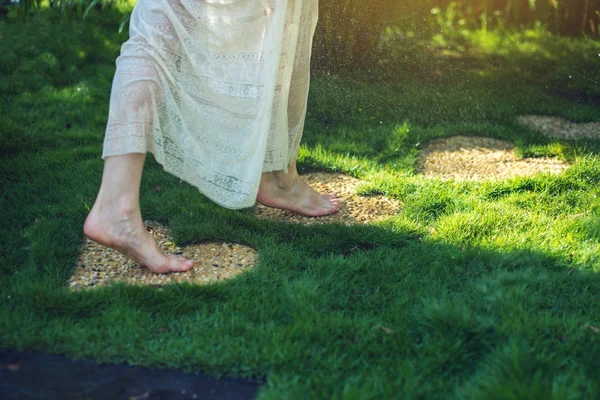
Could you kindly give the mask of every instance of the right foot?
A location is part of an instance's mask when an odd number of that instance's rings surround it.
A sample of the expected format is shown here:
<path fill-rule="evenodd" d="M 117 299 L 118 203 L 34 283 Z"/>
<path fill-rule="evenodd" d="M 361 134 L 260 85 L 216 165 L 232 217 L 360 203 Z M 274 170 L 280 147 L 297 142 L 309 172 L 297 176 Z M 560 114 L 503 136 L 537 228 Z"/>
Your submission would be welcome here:
<path fill-rule="evenodd" d="M 257 197 L 257 201 L 265 206 L 295 212 L 302 215 L 314 217 L 319 217 L 337 213 L 340 209 L 340 200 L 333 194 L 321 194 L 317 192 L 304 181 L 297 173 L 294 165 L 289 174 L 284 174 L 280 172 L 263 173 Z"/>
<path fill-rule="evenodd" d="M 152 272 L 158 274 L 186 271 L 194 267 L 193 261 L 165 254 L 160 250 L 142 221 L 139 210 L 131 212 L 115 212 L 111 209 L 103 209 L 96 204 L 86 219 L 84 226 L 84 232 L 87 237 L 100 244 L 118 251 L 141 265 L 146 267 Z"/>

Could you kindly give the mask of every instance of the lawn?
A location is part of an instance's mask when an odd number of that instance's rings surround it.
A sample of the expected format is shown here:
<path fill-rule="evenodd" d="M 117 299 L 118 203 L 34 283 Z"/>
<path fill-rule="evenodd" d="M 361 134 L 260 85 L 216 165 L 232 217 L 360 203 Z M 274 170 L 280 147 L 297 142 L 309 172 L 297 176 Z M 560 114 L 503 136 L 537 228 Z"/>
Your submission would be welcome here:
<path fill-rule="evenodd" d="M 142 215 L 170 226 L 177 242 L 227 241 L 252 246 L 261 254 L 258 267 L 232 280 L 202 287 L 184 284 L 156 288 L 118 285 L 87 291 L 70 292 L 67 282 L 83 243 L 82 224 L 99 188 L 103 163 L 100 157 L 114 62 L 126 33 L 119 34 L 114 15 L 93 15 L 70 24 L 43 11 L 24 24 L 13 20 L 0 22 L 0 210 L 0 347 L 42 351 L 103 362 L 174 368 L 261 380 L 260 399 L 304 398 L 587 399 L 600 396 L 600 141 L 554 141 L 516 121 L 520 114 L 558 115 L 577 122 L 600 121 L 598 81 L 600 46 L 598 41 L 530 36 L 530 47 L 507 44 L 496 54 L 439 58 L 428 55 L 406 58 L 401 49 L 384 67 L 348 74 L 313 74 L 304 142 L 298 163 L 302 171 L 339 171 L 365 180 L 363 195 L 382 194 L 402 201 L 402 211 L 391 219 L 364 226 L 333 224 L 305 226 L 256 219 L 250 210 L 233 211 L 217 207 L 192 187 L 165 173 L 149 155 L 142 184 Z M 571 164 L 561 176 L 548 174 L 505 180 L 455 182 L 422 177 L 415 169 L 419 149 L 431 139 L 456 135 L 487 136 L 512 142 L 523 157 L 556 156 Z"/>

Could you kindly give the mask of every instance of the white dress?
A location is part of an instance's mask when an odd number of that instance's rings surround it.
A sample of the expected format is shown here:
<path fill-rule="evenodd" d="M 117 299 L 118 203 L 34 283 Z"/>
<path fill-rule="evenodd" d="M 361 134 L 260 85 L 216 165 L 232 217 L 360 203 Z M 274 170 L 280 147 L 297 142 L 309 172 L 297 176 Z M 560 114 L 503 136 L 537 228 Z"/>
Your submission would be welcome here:
<path fill-rule="evenodd" d="M 151 151 L 165 170 L 190 183 L 215 202 L 227 208 L 242 208 L 254 205 L 262 172 L 287 169 L 288 164 L 296 159 L 304 125 L 309 85 L 311 48 L 318 17 L 318 0 L 137 0 L 130 21 L 130 37 L 122 46 L 112 87 L 109 112 L 102 157 Z"/>

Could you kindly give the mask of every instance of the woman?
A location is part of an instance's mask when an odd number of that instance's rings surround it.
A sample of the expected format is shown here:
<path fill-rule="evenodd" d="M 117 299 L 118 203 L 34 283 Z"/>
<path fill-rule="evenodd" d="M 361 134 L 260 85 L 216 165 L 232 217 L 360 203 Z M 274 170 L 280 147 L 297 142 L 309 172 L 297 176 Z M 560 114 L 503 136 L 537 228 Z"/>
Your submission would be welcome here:
<path fill-rule="evenodd" d="M 197 187 L 203 194 L 224 207 L 235 209 L 254 206 L 255 202 L 311 216 L 322 216 L 339 211 L 340 203 L 334 195 L 319 195 L 299 177 L 295 165 L 306 114 L 312 41 L 318 17 L 318 0 L 138 0 L 130 19 L 130 37 L 122 46 L 112 87 L 109 114 L 102 157 L 105 161 L 102 182 L 97 199 L 84 225 L 84 233 L 92 240 L 121 252 L 155 273 L 184 271 L 193 267 L 193 261 L 163 254 L 143 225 L 139 203 L 139 189 L 146 152 L 150 151 L 165 170 Z"/>

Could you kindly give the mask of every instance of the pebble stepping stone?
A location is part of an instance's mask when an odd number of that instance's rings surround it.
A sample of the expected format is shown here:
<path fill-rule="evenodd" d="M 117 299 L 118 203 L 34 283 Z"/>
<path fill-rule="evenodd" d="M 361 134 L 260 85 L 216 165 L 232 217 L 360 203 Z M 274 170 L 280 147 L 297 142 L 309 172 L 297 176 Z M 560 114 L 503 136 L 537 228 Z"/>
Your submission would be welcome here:
<path fill-rule="evenodd" d="M 504 179 L 520 176 L 531 176 L 546 172 L 557 174 L 568 168 L 568 164 L 558 159 L 549 157 L 520 159 L 517 155 L 513 145 L 508 142 L 486 137 L 454 136 L 454 137 L 435 139 L 426 144 L 420 154 L 418 165 L 418 171 L 428 177 L 433 177 L 445 179 L 466 180 Z"/>
<path fill-rule="evenodd" d="M 585 139 L 600 140 L 600 122 L 576 123 L 563 118 L 551 116 L 525 115 L 518 118 L 520 123 L 527 125 L 540 131 L 549 137 L 560 139 L 578 140 Z"/>

